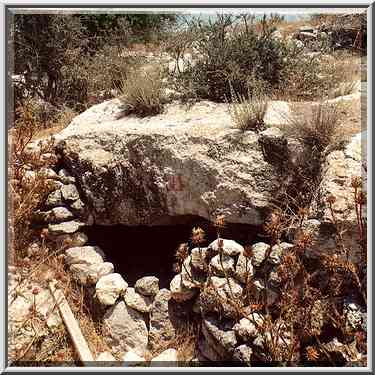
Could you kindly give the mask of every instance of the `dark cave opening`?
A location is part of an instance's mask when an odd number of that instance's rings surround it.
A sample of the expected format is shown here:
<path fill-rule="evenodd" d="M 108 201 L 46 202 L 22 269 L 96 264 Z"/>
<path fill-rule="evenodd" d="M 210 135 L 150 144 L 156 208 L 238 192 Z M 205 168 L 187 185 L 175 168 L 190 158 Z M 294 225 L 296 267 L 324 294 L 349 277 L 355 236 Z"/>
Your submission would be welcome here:
<path fill-rule="evenodd" d="M 210 221 L 198 216 L 180 216 L 171 218 L 165 221 L 174 224 L 149 226 L 142 225 L 138 226 L 131 226 L 119 225 L 109 226 L 95 225 L 87 227 L 85 231 L 89 239 L 89 245 L 97 245 L 105 252 L 106 260 L 114 264 L 115 272 L 120 273 L 131 287 L 138 279 L 145 276 L 157 276 L 160 281 L 160 288 L 169 288 L 169 283 L 175 274 L 173 270 L 174 256 L 178 245 L 187 241 L 190 249 L 196 247 L 190 240 L 192 228 L 200 226 L 206 233 L 206 241 L 200 246 L 205 247 L 217 238 L 216 230 Z M 234 240 L 242 245 L 251 244 L 255 242 L 265 240 L 260 234 L 260 227 L 244 224 L 232 224 L 228 223 L 222 231 L 222 238 Z"/>

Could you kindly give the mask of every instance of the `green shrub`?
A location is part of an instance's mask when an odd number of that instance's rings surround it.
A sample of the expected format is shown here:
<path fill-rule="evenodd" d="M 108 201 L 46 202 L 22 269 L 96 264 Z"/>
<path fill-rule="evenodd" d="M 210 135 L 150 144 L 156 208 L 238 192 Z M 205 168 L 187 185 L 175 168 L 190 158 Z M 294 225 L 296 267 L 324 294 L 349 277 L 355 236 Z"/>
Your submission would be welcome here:
<path fill-rule="evenodd" d="M 229 80 L 236 92 L 241 95 L 248 95 L 249 77 L 254 77 L 263 82 L 270 88 L 279 86 L 283 78 L 283 73 L 286 68 L 286 58 L 288 51 L 288 47 L 283 41 L 277 40 L 272 36 L 274 28 L 266 18 L 262 19 L 260 30 L 259 25 L 251 18 L 245 16 L 235 17 L 228 15 L 218 15 L 214 22 L 193 21 L 189 29 L 197 36 L 192 44 L 195 59 L 192 63 L 187 62 L 187 69 L 179 77 L 177 83 L 178 87 L 187 90 L 194 95 L 200 98 L 221 102 L 230 97 Z M 250 84 L 250 93 L 252 94 L 252 88 Z"/>
<path fill-rule="evenodd" d="M 165 94 L 162 79 L 161 71 L 158 70 L 154 71 L 141 70 L 133 70 L 128 76 L 124 78 L 119 87 L 120 93 L 120 99 L 126 107 L 125 112 L 129 114 L 133 113 L 141 117 L 156 115 L 162 112 L 165 101 Z"/>

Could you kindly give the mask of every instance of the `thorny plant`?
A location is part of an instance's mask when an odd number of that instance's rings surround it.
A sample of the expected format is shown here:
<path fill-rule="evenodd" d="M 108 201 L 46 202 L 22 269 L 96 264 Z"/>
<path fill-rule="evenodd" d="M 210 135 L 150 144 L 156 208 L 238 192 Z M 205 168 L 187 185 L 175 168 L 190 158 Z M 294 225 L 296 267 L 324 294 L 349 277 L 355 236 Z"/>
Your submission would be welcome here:
<path fill-rule="evenodd" d="M 303 223 L 308 217 L 308 211 L 303 208 L 299 209 L 292 221 L 279 210 L 274 212 L 266 222 L 265 231 L 270 237 L 273 245 L 279 245 L 288 233 L 291 226 L 298 227 L 292 248 L 283 248 L 281 263 L 274 268 L 280 280 L 279 297 L 274 303 L 269 300 L 266 293 L 261 293 L 259 298 L 253 298 L 253 278 L 246 274 L 244 291 L 241 298 L 235 298 L 230 286 L 229 277 L 221 259 L 220 264 L 230 293 L 225 297 L 211 281 L 211 268 L 207 266 L 207 283 L 200 287 L 199 301 L 203 314 L 216 313 L 220 319 L 233 319 L 237 321 L 244 317 L 254 324 L 262 341 L 262 353 L 255 352 L 252 360 L 282 365 L 303 363 L 340 365 L 351 358 L 356 361 L 358 353 L 366 354 L 366 332 L 360 327 L 349 329 L 343 315 L 343 298 L 351 290 L 366 304 L 366 290 L 361 283 L 364 270 L 349 259 L 350 249 L 346 249 L 339 220 L 337 220 L 333 206 L 336 198 L 328 197 L 327 206 L 332 215 L 332 222 L 336 229 L 336 253 L 329 255 L 316 251 L 313 233 L 304 229 Z M 353 194 L 356 210 L 358 236 L 362 252 L 361 265 L 366 265 L 366 221 L 363 214 L 363 210 L 366 203 L 366 196 L 363 192 L 361 179 L 354 178 L 352 182 Z M 218 216 L 214 223 L 217 233 L 219 256 L 222 260 L 223 250 L 222 230 L 225 226 L 225 216 Z M 339 331 L 343 341 L 343 357 L 338 356 L 329 342 L 332 338 Z M 245 246 L 246 269 L 253 255 L 251 246 Z M 209 263 L 210 259 L 204 259 Z"/>

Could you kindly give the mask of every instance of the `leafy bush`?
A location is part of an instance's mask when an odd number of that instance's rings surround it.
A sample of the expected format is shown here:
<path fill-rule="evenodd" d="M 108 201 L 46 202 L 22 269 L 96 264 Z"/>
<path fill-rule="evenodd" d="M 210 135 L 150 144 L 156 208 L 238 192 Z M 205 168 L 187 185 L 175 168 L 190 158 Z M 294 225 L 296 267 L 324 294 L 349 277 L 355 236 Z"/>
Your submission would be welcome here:
<path fill-rule="evenodd" d="M 186 88 L 200 98 L 221 102 L 230 97 L 229 81 L 231 81 L 234 89 L 241 95 L 248 96 L 248 80 L 250 76 L 255 77 L 260 81 L 265 83 L 268 88 L 276 87 L 281 83 L 286 65 L 285 58 L 288 52 L 287 44 L 274 38 L 272 34 L 275 29 L 265 17 L 261 23 L 260 32 L 256 31 L 257 22 L 247 16 L 235 17 L 228 15 L 218 15 L 214 22 L 193 21 L 189 28 L 196 36 L 193 46 L 195 59 L 192 63 L 187 62 L 188 68 L 179 76 L 177 86 Z"/>
<path fill-rule="evenodd" d="M 229 105 L 229 110 L 231 114 L 232 119 L 237 127 L 243 131 L 250 130 L 260 130 L 264 125 L 264 121 L 263 121 L 267 107 L 268 101 L 264 95 L 260 94 L 252 96 L 249 91 L 247 97 L 243 95 L 236 93 L 231 84 L 230 83 L 231 95 L 231 102 Z M 250 91 L 250 88 L 247 89 Z"/>
<path fill-rule="evenodd" d="M 165 101 L 165 96 L 161 73 L 161 71 L 134 70 L 134 71 L 124 78 L 119 87 L 121 100 L 126 106 L 125 112 L 129 113 L 133 113 L 141 117 L 155 115 L 162 112 Z"/>

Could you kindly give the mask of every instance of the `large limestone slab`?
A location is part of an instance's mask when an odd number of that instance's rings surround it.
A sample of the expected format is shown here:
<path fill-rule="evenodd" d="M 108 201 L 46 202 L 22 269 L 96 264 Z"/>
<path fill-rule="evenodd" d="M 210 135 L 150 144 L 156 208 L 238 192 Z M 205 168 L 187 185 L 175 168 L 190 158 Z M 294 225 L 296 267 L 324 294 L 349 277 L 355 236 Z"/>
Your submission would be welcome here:
<path fill-rule="evenodd" d="M 201 102 L 188 109 L 184 106 L 176 104 L 168 105 L 163 113 L 153 117 L 139 118 L 132 116 L 121 116 L 121 104 L 117 99 L 94 106 L 75 118 L 69 126 L 56 136 L 63 161 L 74 175 L 85 200 L 92 209 L 95 222 L 99 224 L 151 225 L 159 223 L 164 216 L 197 215 L 209 219 L 218 214 L 225 214 L 228 221 L 258 225 L 262 223 L 271 198 L 279 185 L 274 167 L 265 160 L 256 133 L 251 131 L 243 133 L 234 126 L 226 104 L 217 104 L 209 102 Z"/>

